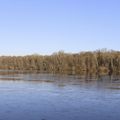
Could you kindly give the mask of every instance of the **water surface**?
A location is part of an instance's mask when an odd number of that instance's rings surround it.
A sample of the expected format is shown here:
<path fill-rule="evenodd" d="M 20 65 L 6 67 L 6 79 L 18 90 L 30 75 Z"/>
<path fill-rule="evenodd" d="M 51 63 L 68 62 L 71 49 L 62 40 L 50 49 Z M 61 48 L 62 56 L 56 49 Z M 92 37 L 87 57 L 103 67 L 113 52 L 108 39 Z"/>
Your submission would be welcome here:
<path fill-rule="evenodd" d="M 119 76 L 105 76 L 99 77 L 77 76 L 58 75 L 46 74 L 36 74 L 32 73 L 34 74 L 8 74 L 0 75 L 0 120 L 120 120 L 120 81 Z"/>

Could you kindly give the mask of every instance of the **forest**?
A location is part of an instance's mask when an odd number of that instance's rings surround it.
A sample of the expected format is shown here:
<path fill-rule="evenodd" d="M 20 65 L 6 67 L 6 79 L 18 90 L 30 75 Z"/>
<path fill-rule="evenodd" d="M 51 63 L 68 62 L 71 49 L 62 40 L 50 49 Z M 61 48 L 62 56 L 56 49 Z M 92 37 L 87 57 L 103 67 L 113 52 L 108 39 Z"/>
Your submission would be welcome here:
<path fill-rule="evenodd" d="M 64 51 L 60 51 L 51 55 L 36 55 L 38 54 L 23 56 L 1 56 L 0 59 L 0 70 L 11 70 L 30 71 L 35 71 L 43 73 L 50 73 L 69 74 L 110 74 L 114 73 L 115 74 L 119 74 L 120 72 L 120 51 L 118 51 L 102 49 L 102 50 L 91 51 L 76 53 L 65 53 Z"/>

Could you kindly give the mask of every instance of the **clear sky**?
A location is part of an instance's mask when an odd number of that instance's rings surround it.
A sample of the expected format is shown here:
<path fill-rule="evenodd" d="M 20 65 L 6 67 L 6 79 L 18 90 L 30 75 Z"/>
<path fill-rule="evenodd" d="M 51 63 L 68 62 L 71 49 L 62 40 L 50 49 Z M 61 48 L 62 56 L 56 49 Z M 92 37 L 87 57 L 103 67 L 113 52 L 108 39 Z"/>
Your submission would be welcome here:
<path fill-rule="evenodd" d="M 50 54 L 57 51 L 62 50 L 66 52 L 77 52 L 89 50 L 94 50 L 104 48 L 111 49 L 120 50 L 120 0 L 0 0 L 0 55 L 22 55 L 35 53 L 42 54 Z"/>

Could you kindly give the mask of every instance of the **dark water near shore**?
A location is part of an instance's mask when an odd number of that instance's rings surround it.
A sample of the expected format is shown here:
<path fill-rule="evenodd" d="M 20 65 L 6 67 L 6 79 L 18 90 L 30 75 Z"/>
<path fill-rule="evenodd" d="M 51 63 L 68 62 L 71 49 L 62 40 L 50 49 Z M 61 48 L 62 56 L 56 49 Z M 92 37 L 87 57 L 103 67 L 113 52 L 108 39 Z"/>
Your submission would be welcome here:
<path fill-rule="evenodd" d="M 0 120 L 120 120 L 120 77 L 118 76 L 107 76 L 97 77 L 79 76 L 75 76 L 44 74 L 3 74 L 5 75 L 0 75 Z"/>

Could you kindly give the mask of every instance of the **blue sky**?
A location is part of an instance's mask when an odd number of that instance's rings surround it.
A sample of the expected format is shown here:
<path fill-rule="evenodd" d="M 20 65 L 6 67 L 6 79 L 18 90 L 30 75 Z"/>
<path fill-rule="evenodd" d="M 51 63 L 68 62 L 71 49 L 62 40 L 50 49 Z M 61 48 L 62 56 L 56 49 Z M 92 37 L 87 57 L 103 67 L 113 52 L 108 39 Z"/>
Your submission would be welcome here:
<path fill-rule="evenodd" d="M 77 52 L 90 50 L 94 50 L 104 48 L 118 50 L 120 50 L 120 0 L 0 0 L 0 55 L 21 55 L 38 53 L 39 54 L 50 54 L 57 51 L 62 50 L 66 52 Z"/>

